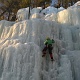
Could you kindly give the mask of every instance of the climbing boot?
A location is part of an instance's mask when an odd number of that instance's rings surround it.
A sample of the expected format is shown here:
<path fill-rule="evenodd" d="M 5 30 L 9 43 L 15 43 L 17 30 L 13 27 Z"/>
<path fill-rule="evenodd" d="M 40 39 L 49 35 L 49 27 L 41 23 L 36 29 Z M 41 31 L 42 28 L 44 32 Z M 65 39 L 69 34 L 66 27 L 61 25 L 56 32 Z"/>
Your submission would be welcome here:
<path fill-rule="evenodd" d="M 47 52 L 43 51 L 42 57 L 45 57 L 46 53 Z"/>

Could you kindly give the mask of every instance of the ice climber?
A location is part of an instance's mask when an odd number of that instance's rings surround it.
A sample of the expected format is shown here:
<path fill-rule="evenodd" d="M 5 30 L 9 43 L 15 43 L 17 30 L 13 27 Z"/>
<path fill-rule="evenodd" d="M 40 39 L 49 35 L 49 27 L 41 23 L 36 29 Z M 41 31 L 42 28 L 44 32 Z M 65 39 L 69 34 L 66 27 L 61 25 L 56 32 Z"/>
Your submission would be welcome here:
<path fill-rule="evenodd" d="M 41 51 L 43 52 L 42 57 L 45 57 L 46 53 L 47 49 L 50 55 L 51 61 L 55 60 L 53 59 L 52 50 L 53 49 L 52 44 L 56 42 L 52 39 L 49 38 L 49 37 L 45 39 L 47 40 L 44 41 L 45 46 L 43 50 Z"/>

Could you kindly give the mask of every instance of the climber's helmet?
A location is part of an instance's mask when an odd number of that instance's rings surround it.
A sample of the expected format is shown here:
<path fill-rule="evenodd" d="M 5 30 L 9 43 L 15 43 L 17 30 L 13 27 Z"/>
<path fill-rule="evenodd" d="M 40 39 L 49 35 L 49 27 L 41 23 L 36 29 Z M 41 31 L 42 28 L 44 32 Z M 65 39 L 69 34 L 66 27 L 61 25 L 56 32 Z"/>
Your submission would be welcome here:
<path fill-rule="evenodd" d="M 47 37 L 46 40 L 49 40 L 51 38 Z"/>

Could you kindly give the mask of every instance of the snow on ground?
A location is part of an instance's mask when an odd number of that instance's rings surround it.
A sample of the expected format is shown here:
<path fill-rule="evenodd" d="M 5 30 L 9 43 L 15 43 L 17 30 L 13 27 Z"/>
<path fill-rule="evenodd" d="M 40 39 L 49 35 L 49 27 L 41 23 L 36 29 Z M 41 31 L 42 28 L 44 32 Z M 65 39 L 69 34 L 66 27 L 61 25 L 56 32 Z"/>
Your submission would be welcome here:
<path fill-rule="evenodd" d="M 32 10 L 32 14 L 29 20 L 27 19 L 28 15 L 28 8 L 20 9 L 17 14 L 18 22 L 10 22 L 3 20 L 4 21 L 0 21 L 0 64 L 0 80 L 78 80 L 80 79 L 79 74 L 80 76 L 80 72 L 79 69 L 80 65 L 78 64 L 80 60 L 79 58 L 80 48 L 80 21 L 79 12 L 80 14 L 80 8 L 75 7 L 75 8 L 70 7 L 59 12 L 58 11 L 56 8 L 55 11 L 51 11 L 54 10 L 52 7 L 49 7 L 44 10 L 44 11 L 46 14 L 41 13 L 43 10 L 41 10 L 41 8 L 34 9 Z M 50 37 L 50 38 L 55 40 L 54 48 L 53 49 L 53 53 L 55 61 L 52 63 L 50 59 L 49 54 L 46 55 L 45 58 L 43 58 L 41 57 L 42 53 L 43 52 L 41 52 L 44 46 L 44 44 L 43 43 L 46 38 L 46 37 Z M 74 20 L 72 19 L 75 18 Z M 57 14 L 56 12 L 57 10 Z M 41 17 L 42 15 L 42 19 Z"/>

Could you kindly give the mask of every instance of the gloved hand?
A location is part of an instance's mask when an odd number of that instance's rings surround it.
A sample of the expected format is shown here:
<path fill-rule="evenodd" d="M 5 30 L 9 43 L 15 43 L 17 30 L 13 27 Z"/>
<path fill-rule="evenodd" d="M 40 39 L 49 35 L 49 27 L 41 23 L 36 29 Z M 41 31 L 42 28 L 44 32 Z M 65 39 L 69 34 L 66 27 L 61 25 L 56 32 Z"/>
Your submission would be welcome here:
<path fill-rule="evenodd" d="M 52 42 L 55 43 L 55 42 L 52 38 Z"/>

